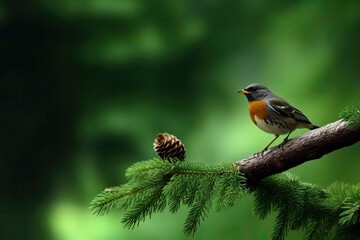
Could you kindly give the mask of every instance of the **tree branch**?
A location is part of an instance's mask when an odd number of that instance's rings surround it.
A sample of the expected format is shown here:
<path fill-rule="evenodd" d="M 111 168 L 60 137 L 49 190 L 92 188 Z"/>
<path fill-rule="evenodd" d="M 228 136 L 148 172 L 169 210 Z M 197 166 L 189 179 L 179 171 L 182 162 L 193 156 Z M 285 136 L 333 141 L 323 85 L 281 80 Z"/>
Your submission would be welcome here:
<path fill-rule="evenodd" d="M 265 177 L 282 172 L 308 161 L 321 158 L 323 155 L 344 147 L 349 146 L 359 141 L 360 141 L 360 126 L 353 129 L 349 128 L 347 122 L 343 120 L 339 120 L 317 129 L 308 132 L 298 137 L 291 139 L 283 145 L 277 146 L 262 153 L 256 154 L 247 158 L 234 163 L 238 167 L 240 172 L 244 174 L 250 184 L 255 184 Z"/>

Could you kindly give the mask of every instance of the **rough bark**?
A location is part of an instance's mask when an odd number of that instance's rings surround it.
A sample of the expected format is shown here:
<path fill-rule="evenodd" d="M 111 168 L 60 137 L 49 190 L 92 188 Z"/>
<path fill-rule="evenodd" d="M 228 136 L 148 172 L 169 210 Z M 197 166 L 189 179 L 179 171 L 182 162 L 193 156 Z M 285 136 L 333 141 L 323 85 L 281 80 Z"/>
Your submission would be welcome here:
<path fill-rule="evenodd" d="M 292 139 L 282 145 L 270 149 L 264 152 L 256 154 L 245 159 L 239 161 L 235 163 L 241 173 L 245 175 L 249 183 L 253 184 L 268 176 L 282 172 L 308 161 L 321 158 L 323 155 L 344 147 L 349 146 L 359 141 L 360 141 L 360 126 L 353 129 L 349 128 L 347 122 L 340 120 L 317 129 L 308 132 L 298 137 Z"/>

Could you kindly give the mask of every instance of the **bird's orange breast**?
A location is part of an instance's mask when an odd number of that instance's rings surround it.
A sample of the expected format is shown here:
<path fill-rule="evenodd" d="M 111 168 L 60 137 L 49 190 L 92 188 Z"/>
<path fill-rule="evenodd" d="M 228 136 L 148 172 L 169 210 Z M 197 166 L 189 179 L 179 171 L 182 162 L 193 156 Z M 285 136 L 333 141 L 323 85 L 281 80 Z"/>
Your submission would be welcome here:
<path fill-rule="evenodd" d="M 266 104 L 264 100 L 257 100 L 255 101 L 251 101 L 248 103 L 249 113 L 252 120 L 256 125 L 257 123 L 255 117 L 255 116 L 259 119 L 265 119 L 267 116 L 267 109 Z"/>

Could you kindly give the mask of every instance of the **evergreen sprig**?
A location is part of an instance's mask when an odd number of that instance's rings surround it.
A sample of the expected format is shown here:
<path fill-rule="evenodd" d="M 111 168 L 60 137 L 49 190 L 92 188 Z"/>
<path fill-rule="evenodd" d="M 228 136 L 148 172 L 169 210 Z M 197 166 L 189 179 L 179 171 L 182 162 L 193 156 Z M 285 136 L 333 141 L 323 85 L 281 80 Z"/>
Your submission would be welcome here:
<path fill-rule="evenodd" d="M 352 128 L 354 128 L 360 125 L 360 103 L 354 105 L 346 107 L 340 114 L 340 118 L 341 118 L 349 122 L 349 126 Z"/>
<path fill-rule="evenodd" d="M 128 182 L 120 186 L 106 189 L 95 197 L 90 206 L 90 210 L 97 215 L 102 215 L 107 214 L 112 208 L 127 210 L 122 220 L 125 227 L 132 228 L 155 212 L 162 212 L 168 204 L 169 210 L 174 213 L 178 210 L 182 203 L 191 208 L 185 222 L 184 230 L 187 235 L 193 235 L 199 227 L 201 221 L 204 220 L 210 210 L 220 210 L 225 207 L 234 205 L 235 201 L 239 199 L 247 193 L 244 177 L 238 173 L 237 169 L 231 164 L 222 164 L 217 166 L 209 167 L 199 163 L 193 163 L 181 162 L 171 163 L 157 159 L 145 161 L 137 163 L 128 168 L 125 175 Z"/>
<path fill-rule="evenodd" d="M 219 211 L 226 207 L 233 206 L 235 202 L 248 193 L 244 178 L 233 165 L 225 164 L 210 167 L 203 164 L 182 162 L 172 163 L 156 159 L 135 163 L 125 172 L 128 182 L 120 186 L 108 188 L 96 196 L 90 205 L 90 210 L 97 215 L 107 214 L 111 209 L 122 209 L 126 211 L 122 221 L 125 227 L 132 228 L 155 212 L 162 212 L 167 206 L 171 213 L 176 213 L 182 204 L 187 205 L 190 209 L 184 225 L 184 232 L 188 235 L 193 235 L 211 210 Z M 301 229 L 305 231 L 305 239 L 311 240 L 324 239 L 360 239 L 360 184 L 353 186 L 341 183 L 335 183 L 324 189 L 312 184 L 301 181 L 296 177 L 287 173 L 272 176 L 265 179 L 252 189 L 255 199 L 254 212 L 261 220 L 268 216 L 270 212 L 274 211 L 278 212 L 275 223 L 272 239 L 277 240 L 283 240 L 289 231 Z"/>
<path fill-rule="evenodd" d="M 262 181 L 254 193 L 255 199 L 255 205 L 254 210 L 257 216 L 262 219 L 266 217 L 271 211 L 277 211 L 278 213 L 272 237 L 272 239 L 280 240 L 284 239 L 289 230 L 297 230 L 301 229 L 305 230 L 305 236 L 307 240 L 315 239 L 359 239 L 360 235 L 360 185 L 350 186 L 342 184 L 333 184 L 326 189 L 322 189 L 312 184 L 302 182 L 295 177 L 289 174 L 283 174 L 270 177 Z"/>

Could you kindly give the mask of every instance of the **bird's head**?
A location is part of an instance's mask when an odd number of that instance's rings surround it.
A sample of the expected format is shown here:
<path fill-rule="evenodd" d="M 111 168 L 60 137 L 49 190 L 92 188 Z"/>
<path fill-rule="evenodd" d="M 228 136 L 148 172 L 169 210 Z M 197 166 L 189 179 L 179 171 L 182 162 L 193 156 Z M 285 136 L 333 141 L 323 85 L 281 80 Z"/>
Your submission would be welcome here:
<path fill-rule="evenodd" d="M 271 94 L 272 94 L 270 90 L 264 86 L 260 84 L 255 83 L 253 84 L 252 84 L 243 89 L 237 90 L 238 93 L 242 93 L 243 94 L 247 97 L 248 101 L 252 101 L 261 100 L 270 95 Z"/>

